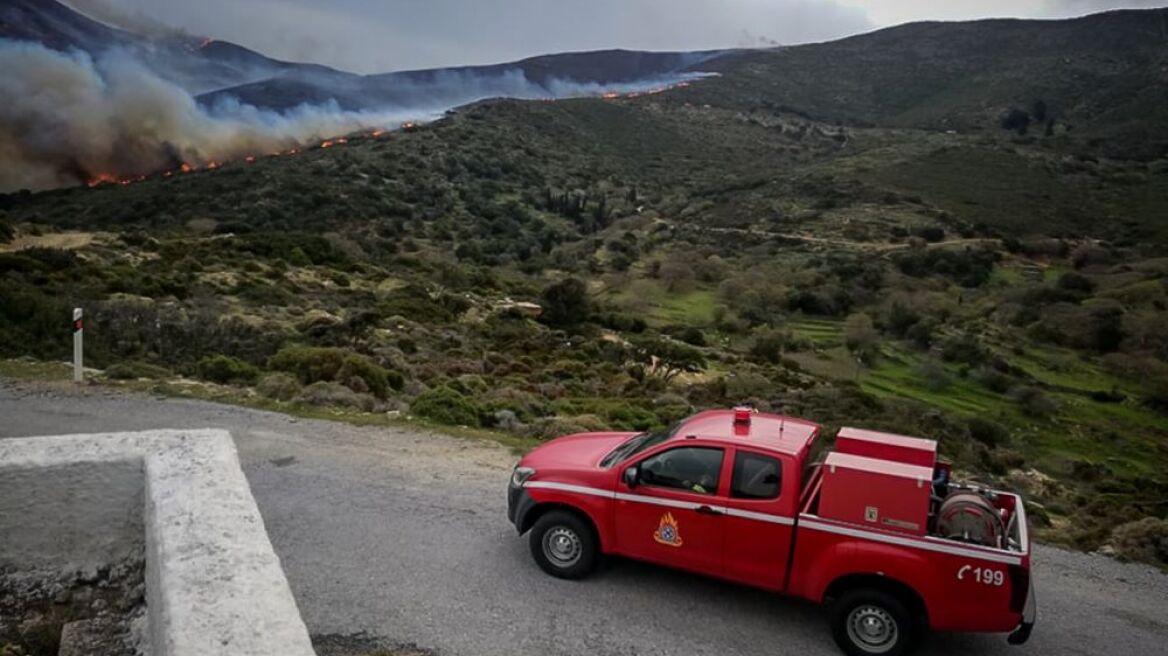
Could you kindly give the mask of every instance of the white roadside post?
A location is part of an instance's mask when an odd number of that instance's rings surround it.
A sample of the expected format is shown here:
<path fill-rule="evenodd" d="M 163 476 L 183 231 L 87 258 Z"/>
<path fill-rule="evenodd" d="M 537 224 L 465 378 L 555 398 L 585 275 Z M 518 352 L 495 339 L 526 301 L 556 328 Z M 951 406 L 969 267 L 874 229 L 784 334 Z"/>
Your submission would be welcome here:
<path fill-rule="evenodd" d="M 83 379 L 83 312 L 81 308 L 74 308 L 73 313 L 73 357 L 74 371 L 73 378 L 75 383 L 81 383 Z"/>

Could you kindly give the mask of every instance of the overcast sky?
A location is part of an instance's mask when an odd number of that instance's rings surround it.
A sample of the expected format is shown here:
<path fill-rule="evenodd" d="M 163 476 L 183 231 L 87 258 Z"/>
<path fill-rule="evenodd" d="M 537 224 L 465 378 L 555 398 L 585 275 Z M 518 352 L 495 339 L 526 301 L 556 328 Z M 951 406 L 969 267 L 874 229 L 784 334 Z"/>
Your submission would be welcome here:
<path fill-rule="evenodd" d="M 196 34 L 232 41 L 281 59 L 317 62 L 356 72 L 376 72 L 466 64 L 493 63 L 553 52 L 607 48 L 683 50 L 796 43 L 827 40 L 905 22 L 921 20 L 958 20 L 1003 16 L 1037 18 L 1074 16 L 1110 8 L 1165 6 L 1166 0 L 848 0 L 197 0 L 65 0 L 92 15 L 130 27 L 169 25 Z"/>

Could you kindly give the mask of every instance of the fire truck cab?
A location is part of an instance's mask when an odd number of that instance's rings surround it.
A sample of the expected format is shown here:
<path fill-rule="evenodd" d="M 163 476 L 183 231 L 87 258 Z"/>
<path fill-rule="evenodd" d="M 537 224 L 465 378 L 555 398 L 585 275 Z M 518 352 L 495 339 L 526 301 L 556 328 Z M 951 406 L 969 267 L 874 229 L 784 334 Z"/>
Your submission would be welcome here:
<path fill-rule="evenodd" d="M 820 426 L 808 421 L 739 408 L 702 412 L 661 431 L 642 433 L 591 433 L 563 436 L 533 450 L 515 466 L 508 491 L 508 516 L 520 534 L 529 533 L 530 552 L 541 569 L 559 578 L 580 579 L 593 572 L 603 554 L 616 555 L 686 570 L 827 604 L 833 637 L 846 654 L 905 654 L 924 630 L 1010 633 L 1010 644 L 1025 643 L 1035 620 L 1035 602 L 1030 577 L 1030 550 L 1023 502 L 1018 495 L 950 481 L 950 465 L 938 461 L 933 440 L 848 428 L 839 431 L 833 451 L 824 450 Z"/>

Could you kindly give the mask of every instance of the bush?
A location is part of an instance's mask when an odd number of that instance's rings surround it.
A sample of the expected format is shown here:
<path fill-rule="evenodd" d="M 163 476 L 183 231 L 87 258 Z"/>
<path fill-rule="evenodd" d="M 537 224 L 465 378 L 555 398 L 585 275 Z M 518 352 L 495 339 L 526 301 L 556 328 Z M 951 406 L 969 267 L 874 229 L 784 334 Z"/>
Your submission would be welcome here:
<path fill-rule="evenodd" d="M 383 368 L 362 356 L 342 349 L 295 346 L 283 349 L 269 360 L 269 368 L 294 374 L 302 384 L 309 385 L 319 382 L 338 382 L 359 393 L 369 392 L 381 400 L 387 397 L 389 389 L 400 390 L 404 385 L 404 379 L 401 374 Z"/>
<path fill-rule="evenodd" d="M 587 432 L 605 431 L 608 427 L 604 421 L 593 415 L 581 415 L 569 417 L 554 417 L 542 419 L 529 428 L 529 434 L 538 439 L 545 440 L 571 434 Z"/>
<path fill-rule="evenodd" d="M 1168 520 L 1152 517 L 1146 517 L 1140 520 L 1123 524 L 1113 529 L 1110 542 L 1119 557 L 1126 559 L 1168 566 Z"/>
<path fill-rule="evenodd" d="M 440 386 L 427 391 L 417 397 L 410 406 L 410 411 L 416 415 L 445 425 L 477 427 L 481 425 L 478 406 L 471 400 L 456 390 L 446 386 Z"/>
<path fill-rule="evenodd" d="M 966 333 L 958 337 L 947 340 L 942 348 L 942 358 L 946 361 L 967 364 L 971 366 L 981 365 L 986 360 L 986 354 L 977 338 L 971 334 Z"/>
<path fill-rule="evenodd" d="M 997 393 L 1002 394 L 1007 393 L 1013 384 L 1013 380 L 1010 376 L 999 371 L 991 367 L 985 365 L 976 367 L 971 374 L 971 378 L 988 389 Z"/>
<path fill-rule="evenodd" d="M 290 401 L 300 392 L 301 386 L 297 380 L 289 374 L 281 372 L 276 372 L 264 376 L 257 385 L 257 392 L 264 397 L 281 401 Z"/>
<path fill-rule="evenodd" d="M 0 243 L 6 243 L 12 241 L 15 236 L 15 230 L 6 222 L 0 219 Z"/>
<path fill-rule="evenodd" d="M 169 378 L 172 374 L 169 370 L 160 366 L 138 361 L 127 361 L 117 363 L 106 368 L 104 372 L 106 377 L 111 380 L 161 379 Z"/>
<path fill-rule="evenodd" d="M 658 418 L 656 414 L 646 409 L 628 404 L 620 404 L 610 409 L 607 413 L 607 417 L 614 428 L 637 431 L 645 431 L 659 424 Z"/>
<path fill-rule="evenodd" d="M 789 330 L 775 328 L 761 327 L 753 332 L 748 348 L 749 356 L 753 361 L 777 364 L 782 361 L 784 353 L 788 351 L 800 351 L 810 347 L 806 340 L 800 339 Z"/>
<path fill-rule="evenodd" d="M 198 374 L 202 378 L 209 381 L 222 384 L 254 384 L 259 376 L 259 370 L 252 365 L 230 356 L 219 354 L 201 359 L 197 365 Z"/>
<path fill-rule="evenodd" d="M 376 402 L 370 395 L 358 393 L 345 386 L 335 382 L 321 381 L 308 386 L 295 398 L 295 402 L 317 406 L 326 406 L 347 407 L 369 412 L 374 409 Z"/>
<path fill-rule="evenodd" d="M 1030 417 L 1041 418 L 1048 417 L 1056 412 L 1058 408 L 1057 403 L 1048 397 L 1038 388 L 1029 386 L 1020 386 L 1010 393 L 1011 398 L 1017 403 L 1022 413 Z"/>
<path fill-rule="evenodd" d="M 968 420 L 967 425 L 970 435 L 974 439 L 992 448 L 999 446 L 1009 440 L 1009 431 L 1003 426 L 994 421 L 978 417 L 974 417 Z"/>
<path fill-rule="evenodd" d="M 590 313 L 590 302 L 588 297 L 586 284 L 581 280 L 574 278 L 568 278 L 562 281 L 551 284 L 542 292 L 543 310 L 540 319 L 545 323 L 556 326 L 568 326 L 580 323 L 587 319 Z"/>

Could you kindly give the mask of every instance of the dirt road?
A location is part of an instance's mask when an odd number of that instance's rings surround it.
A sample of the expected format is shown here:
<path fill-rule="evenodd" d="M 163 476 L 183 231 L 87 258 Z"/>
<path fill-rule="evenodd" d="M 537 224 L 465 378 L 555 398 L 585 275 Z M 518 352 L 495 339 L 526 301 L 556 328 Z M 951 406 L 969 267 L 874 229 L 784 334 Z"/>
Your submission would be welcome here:
<path fill-rule="evenodd" d="M 447 656 L 714 654 L 725 655 L 836 655 L 821 612 L 814 606 L 692 576 L 624 561 L 615 562 L 595 579 L 581 583 L 562 582 L 540 573 L 505 518 L 505 485 L 514 457 L 500 447 L 404 429 L 366 429 L 208 403 L 97 391 L 51 391 L 0 384 L 0 437 L 174 427 L 228 428 L 236 438 L 247 475 L 310 630 L 331 635 L 364 632 L 401 643 L 413 643 Z M 928 638 L 921 653 L 946 656 L 1000 654 L 1068 656 L 1110 654 L 1139 656 L 1168 653 L 1168 577 L 1150 568 L 1039 546 L 1034 557 L 1041 615 L 1033 638 L 1025 648 L 1009 648 L 1000 636 L 939 635 Z"/>

